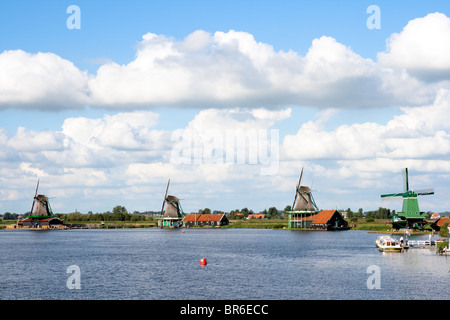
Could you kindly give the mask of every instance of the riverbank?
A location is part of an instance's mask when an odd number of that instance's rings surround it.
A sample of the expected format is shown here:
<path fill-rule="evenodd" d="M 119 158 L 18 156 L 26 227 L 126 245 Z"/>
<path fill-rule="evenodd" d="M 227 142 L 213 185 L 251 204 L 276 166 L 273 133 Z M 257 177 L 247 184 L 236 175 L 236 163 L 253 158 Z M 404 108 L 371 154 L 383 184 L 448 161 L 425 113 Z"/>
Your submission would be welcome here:
<path fill-rule="evenodd" d="M 143 221 L 90 221 L 87 223 L 84 221 L 73 221 L 64 224 L 69 228 L 74 229 L 104 229 L 127 228 L 156 228 L 158 220 L 151 218 Z M 288 219 L 285 218 L 281 219 L 244 219 L 230 220 L 230 224 L 225 226 L 214 228 L 237 228 L 260 229 L 288 229 Z M 368 222 L 364 219 L 360 219 L 356 221 L 349 222 L 350 230 L 361 230 L 375 233 L 404 234 L 404 230 L 396 231 L 392 230 L 391 225 L 391 221 L 388 219 L 375 219 Z M 5 229 L 7 225 L 12 225 L 16 223 L 15 221 L 3 221 L 0 225 L 0 229 Z M 432 233 L 431 229 L 430 231 L 414 231 L 412 234 L 416 235 Z M 198 226 L 192 228 L 212 228 L 210 227 L 202 227 Z M 299 229 L 290 229 L 294 231 Z"/>

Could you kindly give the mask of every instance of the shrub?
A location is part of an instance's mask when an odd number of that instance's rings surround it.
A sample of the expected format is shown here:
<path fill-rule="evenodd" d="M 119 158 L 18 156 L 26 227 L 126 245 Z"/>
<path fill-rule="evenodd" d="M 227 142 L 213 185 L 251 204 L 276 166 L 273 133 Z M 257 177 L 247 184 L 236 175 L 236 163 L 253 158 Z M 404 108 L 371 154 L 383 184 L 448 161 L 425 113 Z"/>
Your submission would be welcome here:
<path fill-rule="evenodd" d="M 439 233 L 439 235 L 445 237 L 449 236 L 448 227 L 448 222 L 445 222 L 441 227 Z"/>

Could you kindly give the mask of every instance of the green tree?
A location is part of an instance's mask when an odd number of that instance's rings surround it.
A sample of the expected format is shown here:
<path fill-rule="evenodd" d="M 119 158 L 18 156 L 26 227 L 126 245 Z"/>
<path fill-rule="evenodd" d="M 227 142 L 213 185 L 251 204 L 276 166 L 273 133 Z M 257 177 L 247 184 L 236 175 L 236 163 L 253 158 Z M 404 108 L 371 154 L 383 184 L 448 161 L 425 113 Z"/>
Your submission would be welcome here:
<path fill-rule="evenodd" d="M 113 219 L 111 220 L 116 221 L 126 221 L 130 220 L 129 215 L 125 207 L 123 206 L 117 205 L 117 206 L 113 208 L 112 217 Z"/>
<path fill-rule="evenodd" d="M 270 207 L 267 214 L 268 218 L 273 218 L 277 217 L 278 214 L 278 210 L 274 207 Z"/>
<path fill-rule="evenodd" d="M 446 222 L 441 226 L 439 233 L 440 236 L 447 237 L 449 236 L 448 226 L 449 224 L 450 223 Z"/>

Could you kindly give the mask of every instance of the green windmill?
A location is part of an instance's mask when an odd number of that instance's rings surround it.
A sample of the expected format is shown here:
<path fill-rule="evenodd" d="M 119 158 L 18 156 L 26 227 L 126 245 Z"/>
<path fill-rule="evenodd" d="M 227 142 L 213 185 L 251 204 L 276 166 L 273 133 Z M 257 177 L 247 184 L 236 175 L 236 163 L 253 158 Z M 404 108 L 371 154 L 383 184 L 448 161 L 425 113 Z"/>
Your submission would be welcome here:
<path fill-rule="evenodd" d="M 427 223 L 425 219 L 427 214 L 419 211 L 418 196 L 421 195 L 430 195 L 434 194 L 433 189 L 429 189 L 418 191 L 414 191 L 409 189 L 408 175 L 408 169 L 404 168 L 403 174 L 404 192 L 400 193 L 396 193 L 388 194 L 381 195 L 382 198 L 393 197 L 402 197 L 403 199 L 402 211 L 395 214 L 392 218 L 392 225 L 394 229 L 400 229 L 405 228 L 418 229 L 422 230 Z"/>

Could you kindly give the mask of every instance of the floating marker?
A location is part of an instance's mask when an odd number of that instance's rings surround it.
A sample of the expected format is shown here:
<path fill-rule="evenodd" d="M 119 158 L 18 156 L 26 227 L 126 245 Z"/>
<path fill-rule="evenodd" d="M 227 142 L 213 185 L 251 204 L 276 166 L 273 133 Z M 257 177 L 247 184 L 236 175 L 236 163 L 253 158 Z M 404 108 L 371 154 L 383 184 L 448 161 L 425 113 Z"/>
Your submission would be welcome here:
<path fill-rule="evenodd" d="M 200 265 L 203 266 L 207 265 L 207 262 L 205 258 L 202 258 L 200 261 Z"/>

